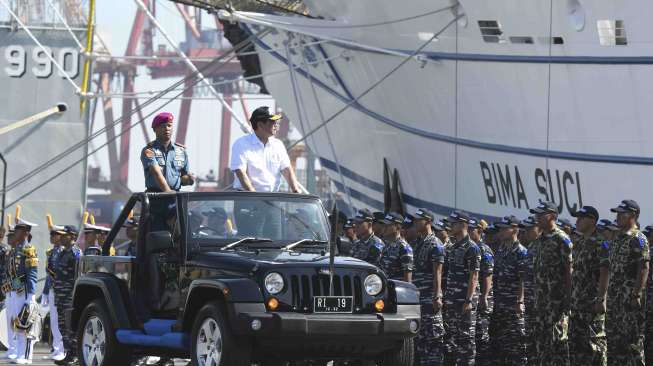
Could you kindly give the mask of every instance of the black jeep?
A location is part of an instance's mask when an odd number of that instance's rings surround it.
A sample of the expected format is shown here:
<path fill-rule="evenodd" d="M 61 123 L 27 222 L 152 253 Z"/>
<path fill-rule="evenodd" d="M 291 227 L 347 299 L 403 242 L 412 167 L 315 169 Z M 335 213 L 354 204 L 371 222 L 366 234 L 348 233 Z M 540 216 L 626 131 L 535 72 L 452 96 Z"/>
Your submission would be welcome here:
<path fill-rule="evenodd" d="M 150 355 L 190 358 L 193 365 L 274 365 L 295 360 L 330 360 L 339 359 L 372 360 L 381 365 L 413 365 L 413 337 L 418 333 L 420 314 L 417 289 L 411 284 L 387 279 L 379 269 L 362 261 L 346 257 L 337 257 L 330 263 L 332 249 L 328 214 L 317 197 L 293 194 L 234 192 L 214 193 L 135 193 L 124 207 L 104 246 L 102 256 L 86 256 L 81 259 L 78 278 L 75 285 L 72 313 L 68 314 L 71 326 L 77 333 L 79 360 L 86 366 L 127 365 L 138 356 Z M 140 211 L 139 232 L 135 247 L 136 256 L 108 256 L 110 248 L 132 210 Z"/>

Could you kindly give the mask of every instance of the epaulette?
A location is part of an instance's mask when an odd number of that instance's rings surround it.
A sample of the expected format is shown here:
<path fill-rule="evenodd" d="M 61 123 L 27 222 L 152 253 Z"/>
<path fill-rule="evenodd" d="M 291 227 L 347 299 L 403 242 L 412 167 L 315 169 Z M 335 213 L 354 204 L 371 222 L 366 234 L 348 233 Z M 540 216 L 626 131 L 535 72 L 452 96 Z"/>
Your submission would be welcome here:
<path fill-rule="evenodd" d="M 155 140 L 148 142 L 146 145 L 147 148 L 152 148 L 154 143 L 157 141 Z"/>
<path fill-rule="evenodd" d="M 25 245 L 23 248 L 23 253 L 26 258 L 36 258 L 37 256 L 35 247 L 31 245 Z"/>
<path fill-rule="evenodd" d="M 29 268 L 33 268 L 38 267 L 38 263 L 39 261 L 36 252 L 36 248 L 31 245 L 27 245 L 23 248 L 23 252 L 25 257 L 25 267 Z"/>
<path fill-rule="evenodd" d="M 186 146 L 177 142 L 174 142 L 174 146 L 175 145 L 182 148 L 182 149 L 186 149 Z"/>
<path fill-rule="evenodd" d="M 50 256 L 51 252 L 52 253 L 54 249 L 54 247 L 50 248 L 46 251 L 46 256 Z"/>

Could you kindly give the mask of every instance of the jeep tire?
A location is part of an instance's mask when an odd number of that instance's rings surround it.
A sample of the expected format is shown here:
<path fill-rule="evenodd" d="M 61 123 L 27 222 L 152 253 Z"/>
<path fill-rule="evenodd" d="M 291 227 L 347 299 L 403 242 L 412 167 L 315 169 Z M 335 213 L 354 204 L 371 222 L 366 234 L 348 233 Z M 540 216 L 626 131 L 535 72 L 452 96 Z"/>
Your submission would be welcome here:
<path fill-rule="evenodd" d="M 84 309 L 79 320 L 78 327 L 76 334 L 77 344 L 77 353 L 79 360 L 80 366 L 101 366 L 124 365 L 129 364 L 131 353 L 129 348 L 118 343 L 115 334 L 115 330 L 107 311 L 104 301 L 100 299 L 96 299 L 88 304 Z"/>
<path fill-rule="evenodd" d="M 405 338 L 402 342 L 400 347 L 383 353 L 378 361 L 378 366 L 413 366 L 414 362 L 414 338 Z"/>
<path fill-rule="evenodd" d="M 213 365 L 222 366 L 251 366 L 251 360 L 250 348 L 245 344 L 239 344 L 233 335 L 225 319 L 222 306 L 220 302 L 214 301 L 206 304 L 201 308 L 197 314 L 193 323 L 191 335 L 191 361 L 193 366 Z M 243 339 L 240 343 L 245 343 Z"/>

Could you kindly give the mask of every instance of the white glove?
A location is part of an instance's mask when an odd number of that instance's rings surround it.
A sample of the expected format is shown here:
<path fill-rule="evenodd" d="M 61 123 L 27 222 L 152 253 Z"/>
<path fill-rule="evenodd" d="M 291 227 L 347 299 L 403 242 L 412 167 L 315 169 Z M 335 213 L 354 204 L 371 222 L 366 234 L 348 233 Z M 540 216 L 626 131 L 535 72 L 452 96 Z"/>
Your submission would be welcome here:
<path fill-rule="evenodd" d="M 28 295 L 25 301 L 25 304 L 28 305 L 32 303 L 36 303 L 36 299 L 34 294 L 30 294 L 32 295 Z"/>
<path fill-rule="evenodd" d="M 42 294 L 41 297 L 40 305 L 43 306 L 47 306 L 48 304 L 48 296 L 46 294 Z"/>

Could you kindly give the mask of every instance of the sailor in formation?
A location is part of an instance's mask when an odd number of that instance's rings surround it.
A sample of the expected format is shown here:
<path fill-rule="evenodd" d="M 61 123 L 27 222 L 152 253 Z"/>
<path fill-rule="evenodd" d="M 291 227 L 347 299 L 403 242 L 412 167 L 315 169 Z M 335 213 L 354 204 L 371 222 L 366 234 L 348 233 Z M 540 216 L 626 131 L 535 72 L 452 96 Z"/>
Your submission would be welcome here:
<path fill-rule="evenodd" d="M 41 301 L 41 306 L 49 306 L 50 323 L 50 327 L 52 335 L 52 351 L 51 358 L 57 362 L 65 358 L 65 354 L 64 349 L 62 335 L 59 328 L 58 318 L 58 314 L 55 303 L 55 292 L 53 284 L 56 276 L 57 261 L 59 253 L 61 252 L 61 242 L 64 231 L 64 226 L 59 226 L 54 224 L 51 216 L 48 213 L 47 218 L 50 234 L 50 241 L 53 246 L 46 251 L 46 278 L 44 287 L 42 292 Z"/>
<path fill-rule="evenodd" d="M 76 243 L 79 232 L 76 227 L 72 225 L 66 225 L 62 231 L 61 250 L 57 258 L 57 266 L 55 272 L 53 284 L 53 288 L 55 292 L 55 303 L 58 314 L 59 329 L 62 331 L 62 335 L 64 347 L 65 358 L 59 361 L 54 362 L 58 365 L 77 365 L 77 344 L 74 331 L 66 326 L 65 316 L 72 308 L 72 294 L 74 286 L 77 266 L 82 253 Z"/>
<path fill-rule="evenodd" d="M 360 209 L 352 222 L 358 238 L 352 249 L 352 256 L 378 266 L 392 279 L 413 282 L 419 290 L 422 313 L 422 327 L 416 341 L 416 365 L 638 365 L 653 364 L 653 273 L 649 269 L 652 258 L 649 242 L 653 237 L 653 224 L 639 230 L 640 207 L 634 200 L 624 200 L 612 210 L 616 220 L 601 219 L 595 206 L 583 206 L 573 213 L 575 224 L 559 217 L 559 206 L 552 202 L 541 202 L 530 210 L 531 216 L 521 220 L 514 216 L 507 216 L 487 226 L 465 212 L 457 211 L 438 221 L 428 209 L 416 210 L 408 227 L 403 215 L 388 212 L 382 220 L 379 214 Z M 403 237 L 413 227 L 416 237 L 409 244 Z M 486 336 L 481 314 L 485 310 L 489 331 Z M 382 240 L 374 234 L 384 233 Z"/>
<path fill-rule="evenodd" d="M 35 246 L 31 244 L 31 230 L 39 225 L 20 218 L 18 214 L 14 229 L 15 233 L 15 245 L 10 260 L 10 274 L 12 285 L 8 298 L 9 302 L 8 310 L 13 320 L 13 338 L 14 345 L 10 344 L 9 350 L 15 349 L 15 358 L 11 353 L 8 357 L 14 359 L 16 364 L 31 364 L 33 355 L 33 348 L 36 340 L 27 333 L 26 329 L 17 329 L 19 325 L 25 324 L 30 312 L 34 310 L 36 303 L 36 289 L 38 265 L 38 258 Z"/>

